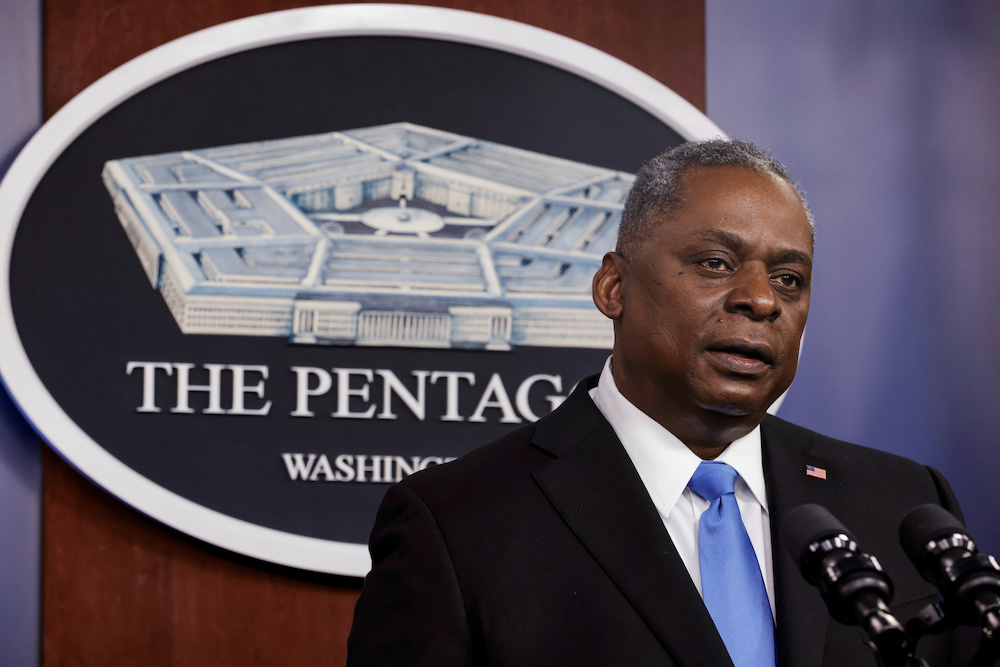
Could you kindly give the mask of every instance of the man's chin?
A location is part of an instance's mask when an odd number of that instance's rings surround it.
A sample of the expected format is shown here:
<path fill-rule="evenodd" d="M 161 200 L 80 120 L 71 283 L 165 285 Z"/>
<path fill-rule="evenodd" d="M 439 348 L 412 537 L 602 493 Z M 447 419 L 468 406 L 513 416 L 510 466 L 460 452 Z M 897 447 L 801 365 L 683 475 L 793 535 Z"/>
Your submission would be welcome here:
<path fill-rule="evenodd" d="M 749 419 L 755 419 L 759 422 L 766 413 L 767 407 L 775 400 L 769 394 L 765 397 L 749 397 L 730 398 L 730 400 L 712 400 L 701 402 L 700 407 L 709 414 L 717 416 L 721 419 L 741 421 Z"/>
<path fill-rule="evenodd" d="M 721 404 L 723 405 L 717 405 L 707 406 L 705 409 L 711 412 L 719 415 L 723 417 L 734 418 L 744 418 L 754 413 L 743 407 L 739 406 Z"/>
<path fill-rule="evenodd" d="M 754 417 L 758 422 L 763 419 L 767 409 L 784 391 L 787 387 L 784 382 L 778 382 L 779 378 L 772 377 L 749 380 L 742 378 L 737 380 L 727 377 L 705 382 L 699 387 L 695 387 L 694 396 L 695 403 L 702 409 L 723 418 L 740 420 Z"/>

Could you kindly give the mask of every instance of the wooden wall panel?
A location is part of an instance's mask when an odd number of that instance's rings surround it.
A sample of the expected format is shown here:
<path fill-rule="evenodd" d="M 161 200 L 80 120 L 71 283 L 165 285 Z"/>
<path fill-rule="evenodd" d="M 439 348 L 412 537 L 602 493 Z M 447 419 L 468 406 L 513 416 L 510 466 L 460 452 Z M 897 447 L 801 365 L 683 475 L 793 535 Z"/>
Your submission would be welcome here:
<path fill-rule="evenodd" d="M 141 515 L 93 485 L 48 449 L 44 457 L 43 500 L 42 664 L 47 665 L 343 665 L 354 602 L 360 589 L 360 580 L 305 573 L 254 561 L 205 545 Z M 46 0 L 44 5 L 45 111 L 47 118 L 90 83 L 126 61 L 158 45 L 199 29 L 249 15 L 318 3 L 283 0 Z M 612 54 L 654 76 L 704 110 L 704 6 L 702 1 L 674 0 L 444 0 L 433 4 L 497 15 L 560 32 Z"/>
<path fill-rule="evenodd" d="M 242 17 L 289 8 L 332 3 L 285 0 L 46 0 L 44 13 L 45 57 L 45 113 L 47 118 L 88 85 L 121 64 L 158 45 L 200 29 Z M 399 4 L 428 4 L 480 12 L 527 23 L 561 33 L 610 53 L 655 77 L 703 110 L 705 106 L 704 3 L 699 0 L 448 0 L 437 2 L 417 2 L 403 0 Z"/>
<path fill-rule="evenodd" d="M 43 462 L 43 586 L 42 661 L 44 665 L 141 665 L 151 667 L 178 665 L 293 665 L 344 664 L 345 645 L 361 580 L 302 572 L 239 557 L 188 537 L 143 516 L 99 489 L 46 447 Z"/>

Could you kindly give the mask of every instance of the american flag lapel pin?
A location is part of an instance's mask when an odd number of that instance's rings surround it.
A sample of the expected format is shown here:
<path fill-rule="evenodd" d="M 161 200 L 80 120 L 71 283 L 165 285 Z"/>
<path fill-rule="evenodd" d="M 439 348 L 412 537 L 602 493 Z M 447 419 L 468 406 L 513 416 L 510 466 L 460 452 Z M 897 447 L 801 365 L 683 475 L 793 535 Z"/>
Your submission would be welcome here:
<path fill-rule="evenodd" d="M 827 480 L 827 473 L 826 469 L 811 465 L 806 464 L 805 469 L 805 475 L 823 480 Z"/>

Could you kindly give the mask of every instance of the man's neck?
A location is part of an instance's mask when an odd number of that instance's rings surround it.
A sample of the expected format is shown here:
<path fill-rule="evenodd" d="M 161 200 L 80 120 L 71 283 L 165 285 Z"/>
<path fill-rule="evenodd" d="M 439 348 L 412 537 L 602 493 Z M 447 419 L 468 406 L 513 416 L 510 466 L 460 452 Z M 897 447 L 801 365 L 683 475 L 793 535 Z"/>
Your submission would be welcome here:
<path fill-rule="evenodd" d="M 691 406 L 689 410 L 673 409 L 666 401 L 648 400 L 657 393 L 633 387 L 612 373 L 617 389 L 622 396 L 638 409 L 655 421 L 685 444 L 693 453 L 703 460 L 714 460 L 733 442 L 745 436 L 759 426 L 760 420 L 756 415 L 732 415 L 719 411 Z"/>

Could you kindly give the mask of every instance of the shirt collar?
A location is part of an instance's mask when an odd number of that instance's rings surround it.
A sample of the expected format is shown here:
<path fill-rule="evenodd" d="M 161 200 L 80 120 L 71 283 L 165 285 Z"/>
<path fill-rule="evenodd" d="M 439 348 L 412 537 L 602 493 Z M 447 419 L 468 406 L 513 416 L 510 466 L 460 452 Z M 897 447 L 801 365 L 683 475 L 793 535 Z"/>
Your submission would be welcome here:
<path fill-rule="evenodd" d="M 611 356 L 604 365 L 597 387 L 589 391 L 595 403 L 615 431 L 659 510 L 666 516 L 676 504 L 701 460 L 675 436 L 627 400 L 617 389 L 611 369 Z M 748 434 L 730 444 L 717 459 L 733 467 L 764 510 L 768 510 L 763 473 L 760 428 L 759 425 Z"/>

